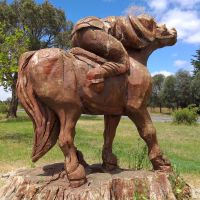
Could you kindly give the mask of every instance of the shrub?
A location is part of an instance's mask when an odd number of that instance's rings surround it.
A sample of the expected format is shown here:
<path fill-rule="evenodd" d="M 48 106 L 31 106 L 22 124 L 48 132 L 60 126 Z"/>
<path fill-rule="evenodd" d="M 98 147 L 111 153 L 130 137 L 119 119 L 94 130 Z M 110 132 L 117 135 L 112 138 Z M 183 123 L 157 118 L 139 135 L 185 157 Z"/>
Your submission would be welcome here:
<path fill-rule="evenodd" d="M 5 103 L 0 103 L 0 113 L 5 114 L 8 112 L 8 105 Z"/>
<path fill-rule="evenodd" d="M 198 119 L 198 113 L 197 115 L 198 109 L 198 108 L 193 105 L 191 105 L 186 108 L 179 110 L 175 111 L 173 114 L 173 122 L 174 122 L 178 124 L 185 124 L 189 125 L 196 124 Z"/>
<path fill-rule="evenodd" d="M 142 140 L 139 138 L 137 143 L 137 147 L 136 150 L 134 149 L 133 151 L 133 148 L 129 153 L 128 151 L 129 157 L 129 168 L 136 170 L 140 170 L 146 168 L 148 168 L 149 164 L 148 153 L 148 149 L 146 144 L 143 144 Z M 133 155 L 133 153 L 134 150 L 136 151 L 134 153 Z"/>
<path fill-rule="evenodd" d="M 169 181 L 170 181 L 173 192 L 177 200 L 183 200 L 183 199 L 187 200 L 191 199 L 191 189 L 190 187 L 184 180 L 180 175 L 180 171 L 179 173 L 176 167 L 176 166 L 173 167 L 173 172 L 169 174 Z"/>

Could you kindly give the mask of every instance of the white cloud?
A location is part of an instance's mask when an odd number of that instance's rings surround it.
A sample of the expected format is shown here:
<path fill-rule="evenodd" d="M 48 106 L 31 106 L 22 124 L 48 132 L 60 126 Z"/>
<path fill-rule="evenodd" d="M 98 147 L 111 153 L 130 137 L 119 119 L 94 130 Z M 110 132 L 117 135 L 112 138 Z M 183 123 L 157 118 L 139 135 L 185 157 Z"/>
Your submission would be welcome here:
<path fill-rule="evenodd" d="M 150 8 L 157 12 L 159 12 L 159 13 L 167 9 L 167 7 L 169 3 L 169 1 L 167 0 L 150 0 L 149 3 Z"/>
<path fill-rule="evenodd" d="M 181 68 L 186 66 L 190 63 L 188 61 L 184 60 L 175 60 L 174 62 L 174 66 L 179 67 L 177 68 Z"/>
<path fill-rule="evenodd" d="M 176 3 L 177 5 L 178 6 L 182 6 L 180 7 L 192 9 L 193 8 L 199 3 L 200 3 L 200 0 L 168 0 L 172 2 L 170 3 Z"/>
<path fill-rule="evenodd" d="M 200 44 L 200 31 L 197 31 L 197 32 L 187 37 L 186 40 L 188 43 L 192 43 L 197 44 L 197 43 Z"/>
<path fill-rule="evenodd" d="M 177 29 L 178 35 L 178 39 L 180 39 L 187 43 L 196 44 L 194 43 L 200 44 L 200 11 L 199 13 L 200 5 L 200 0 L 149 0 L 147 3 L 153 15 L 157 17 L 160 22 L 164 23 L 169 27 L 174 27 Z"/>
<path fill-rule="evenodd" d="M 164 23 L 168 26 L 166 27 L 172 28 L 172 27 L 176 28 L 178 35 L 178 39 L 191 44 L 200 44 L 200 0 L 148 0 L 147 3 L 147 10 L 155 17 L 156 17 L 159 23 Z M 132 4 L 123 12 L 126 14 L 135 14 L 135 7 L 139 7 L 137 6 L 133 6 L 133 4 Z"/>
<path fill-rule="evenodd" d="M 177 29 L 178 34 L 178 38 L 184 40 L 185 42 L 192 43 L 200 43 L 200 19 L 198 15 L 198 12 L 194 10 L 195 11 L 189 10 L 185 11 L 181 10 L 178 8 L 174 8 L 174 9 L 167 11 L 165 15 L 162 16 L 161 21 L 171 28 L 174 27 Z M 195 34 L 195 38 L 194 36 Z"/>
<path fill-rule="evenodd" d="M 123 13 L 125 15 L 135 15 L 136 16 L 140 14 L 144 14 L 145 12 L 145 7 L 137 6 L 130 6 L 126 9 L 125 10 Z"/>
<path fill-rule="evenodd" d="M 159 12 L 159 13 L 165 10 L 169 10 L 170 8 L 174 8 L 187 9 L 185 10 L 192 9 L 196 9 L 196 8 L 200 2 L 200 0 L 149 0 L 148 2 L 148 6 L 154 11 Z"/>
<path fill-rule="evenodd" d="M 3 101 L 10 97 L 11 97 L 11 92 L 9 91 L 10 92 L 5 92 L 3 88 L 4 87 L 0 87 L 0 100 L 4 100 Z"/>
<path fill-rule="evenodd" d="M 174 66 L 178 68 L 179 69 L 184 69 L 190 71 L 194 70 L 193 69 L 193 68 L 190 62 L 185 60 L 182 60 L 178 59 L 180 60 L 175 60 L 174 62 Z"/>
<path fill-rule="evenodd" d="M 151 73 L 151 77 L 152 76 L 159 74 L 162 74 L 167 77 L 168 76 L 173 75 L 173 73 L 168 71 L 162 70 L 160 71 L 158 71 Z"/>

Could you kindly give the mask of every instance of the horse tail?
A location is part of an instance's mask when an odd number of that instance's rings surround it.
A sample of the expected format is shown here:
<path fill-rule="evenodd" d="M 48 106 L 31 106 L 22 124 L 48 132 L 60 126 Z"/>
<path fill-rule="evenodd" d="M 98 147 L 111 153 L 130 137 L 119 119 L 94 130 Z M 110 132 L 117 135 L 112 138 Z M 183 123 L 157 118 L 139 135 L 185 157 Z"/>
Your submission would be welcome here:
<path fill-rule="evenodd" d="M 19 60 L 19 69 L 17 85 L 17 92 L 19 99 L 25 110 L 33 121 L 35 135 L 34 138 L 34 143 L 32 151 L 32 161 L 35 162 L 39 159 L 51 149 L 56 143 L 58 138 L 60 126 L 59 121 L 56 115 L 51 109 L 41 102 L 39 98 L 37 97 L 29 78 L 29 70 L 28 65 L 30 60 L 34 54 L 35 52 L 33 51 L 31 52 L 27 52 L 21 55 L 20 59 Z"/>

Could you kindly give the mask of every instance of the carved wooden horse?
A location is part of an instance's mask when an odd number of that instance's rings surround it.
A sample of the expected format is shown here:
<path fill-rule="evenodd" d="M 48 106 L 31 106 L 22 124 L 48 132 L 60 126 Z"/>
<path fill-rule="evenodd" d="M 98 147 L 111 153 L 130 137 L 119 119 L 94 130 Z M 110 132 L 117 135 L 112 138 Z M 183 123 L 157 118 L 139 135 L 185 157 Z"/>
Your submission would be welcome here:
<path fill-rule="evenodd" d="M 102 92 L 98 93 L 91 88 L 85 86 L 86 75 L 90 67 L 94 65 L 103 63 L 105 60 L 83 50 L 76 48 L 67 53 L 58 49 L 45 49 L 34 52 L 27 52 L 21 56 L 19 73 L 17 87 L 18 94 L 20 101 L 31 118 L 34 124 L 35 132 L 35 143 L 33 149 L 32 160 L 36 161 L 40 158 L 56 143 L 57 139 L 65 158 L 65 168 L 67 176 L 72 186 L 76 187 L 86 182 L 84 166 L 81 165 L 77 156 L 77 151 L 74 144 L 75 128 L 77 121 L 83 113 L 86 114 L 99 115 L 101 114 L 105 116 L 104 144 L 102 153 L 103 165 L 106 169 L 111 169 L 117 166 L 117 158 L 112 152 L 112 145 L 118 124 L 122 115 L 128 116 L 135 124 L 140 135 L 147 144 L 149 157 L 153 166 L 154 170 L 161 170 L 165 171 L 170 170 L 170 163 L 164 159 L 157 141 L 156 132 L 146 107 L 151 91 L 152 84 L 150 75 L 146 66 L 149 55 L 155 50 L 162 47 L 172 45 L 176 42 L 176 31 L 173 29 L 169 30 L 164 27 L 157 27 L 159 35 L 148 47 L 140 50 L 130 49 L 128 51 L 130 59 L 130 73 L 106 79 Z"/>

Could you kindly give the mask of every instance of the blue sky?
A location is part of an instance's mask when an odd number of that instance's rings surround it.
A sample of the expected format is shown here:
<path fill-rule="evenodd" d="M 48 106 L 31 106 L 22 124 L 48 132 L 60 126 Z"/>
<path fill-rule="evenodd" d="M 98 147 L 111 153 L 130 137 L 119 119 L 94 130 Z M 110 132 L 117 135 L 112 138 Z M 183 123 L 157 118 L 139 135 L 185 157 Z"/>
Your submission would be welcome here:
<path fill-rule="evenodd" d="M 53 5 L 64 10 L 66 14 L 67 18 L 75 23 L 81 18 L 88 16 L 93 16 L 104 17 L 113 15 L 117 16 L 129 14 L 135 14 L 135 5 L 142 12 L 144 11 L 151 15 L 155 17 L 158 22 L 166 23 L 167 27 L 175 27 L 178 32 L 178 40 L 177 44 L 171 47 L 167 47 L 158 50 L 153 53 L 150 57 L 148 63 L 148 68 L 152 75 L 159 73 L 162 73 L 166 75 L 173 74 L 177 71 L 182 68 L 187 70 L 192 71 L 192 67 L 190 61 L 195 52 L 200 46 L 200 0 L 49 0 Z M 4 93 L 1 87 L 0 90 L 0 99 L 6 99 L 11 93 Z M 42 3 L 44 0 L 37 0 L 38 3 Z"/>

